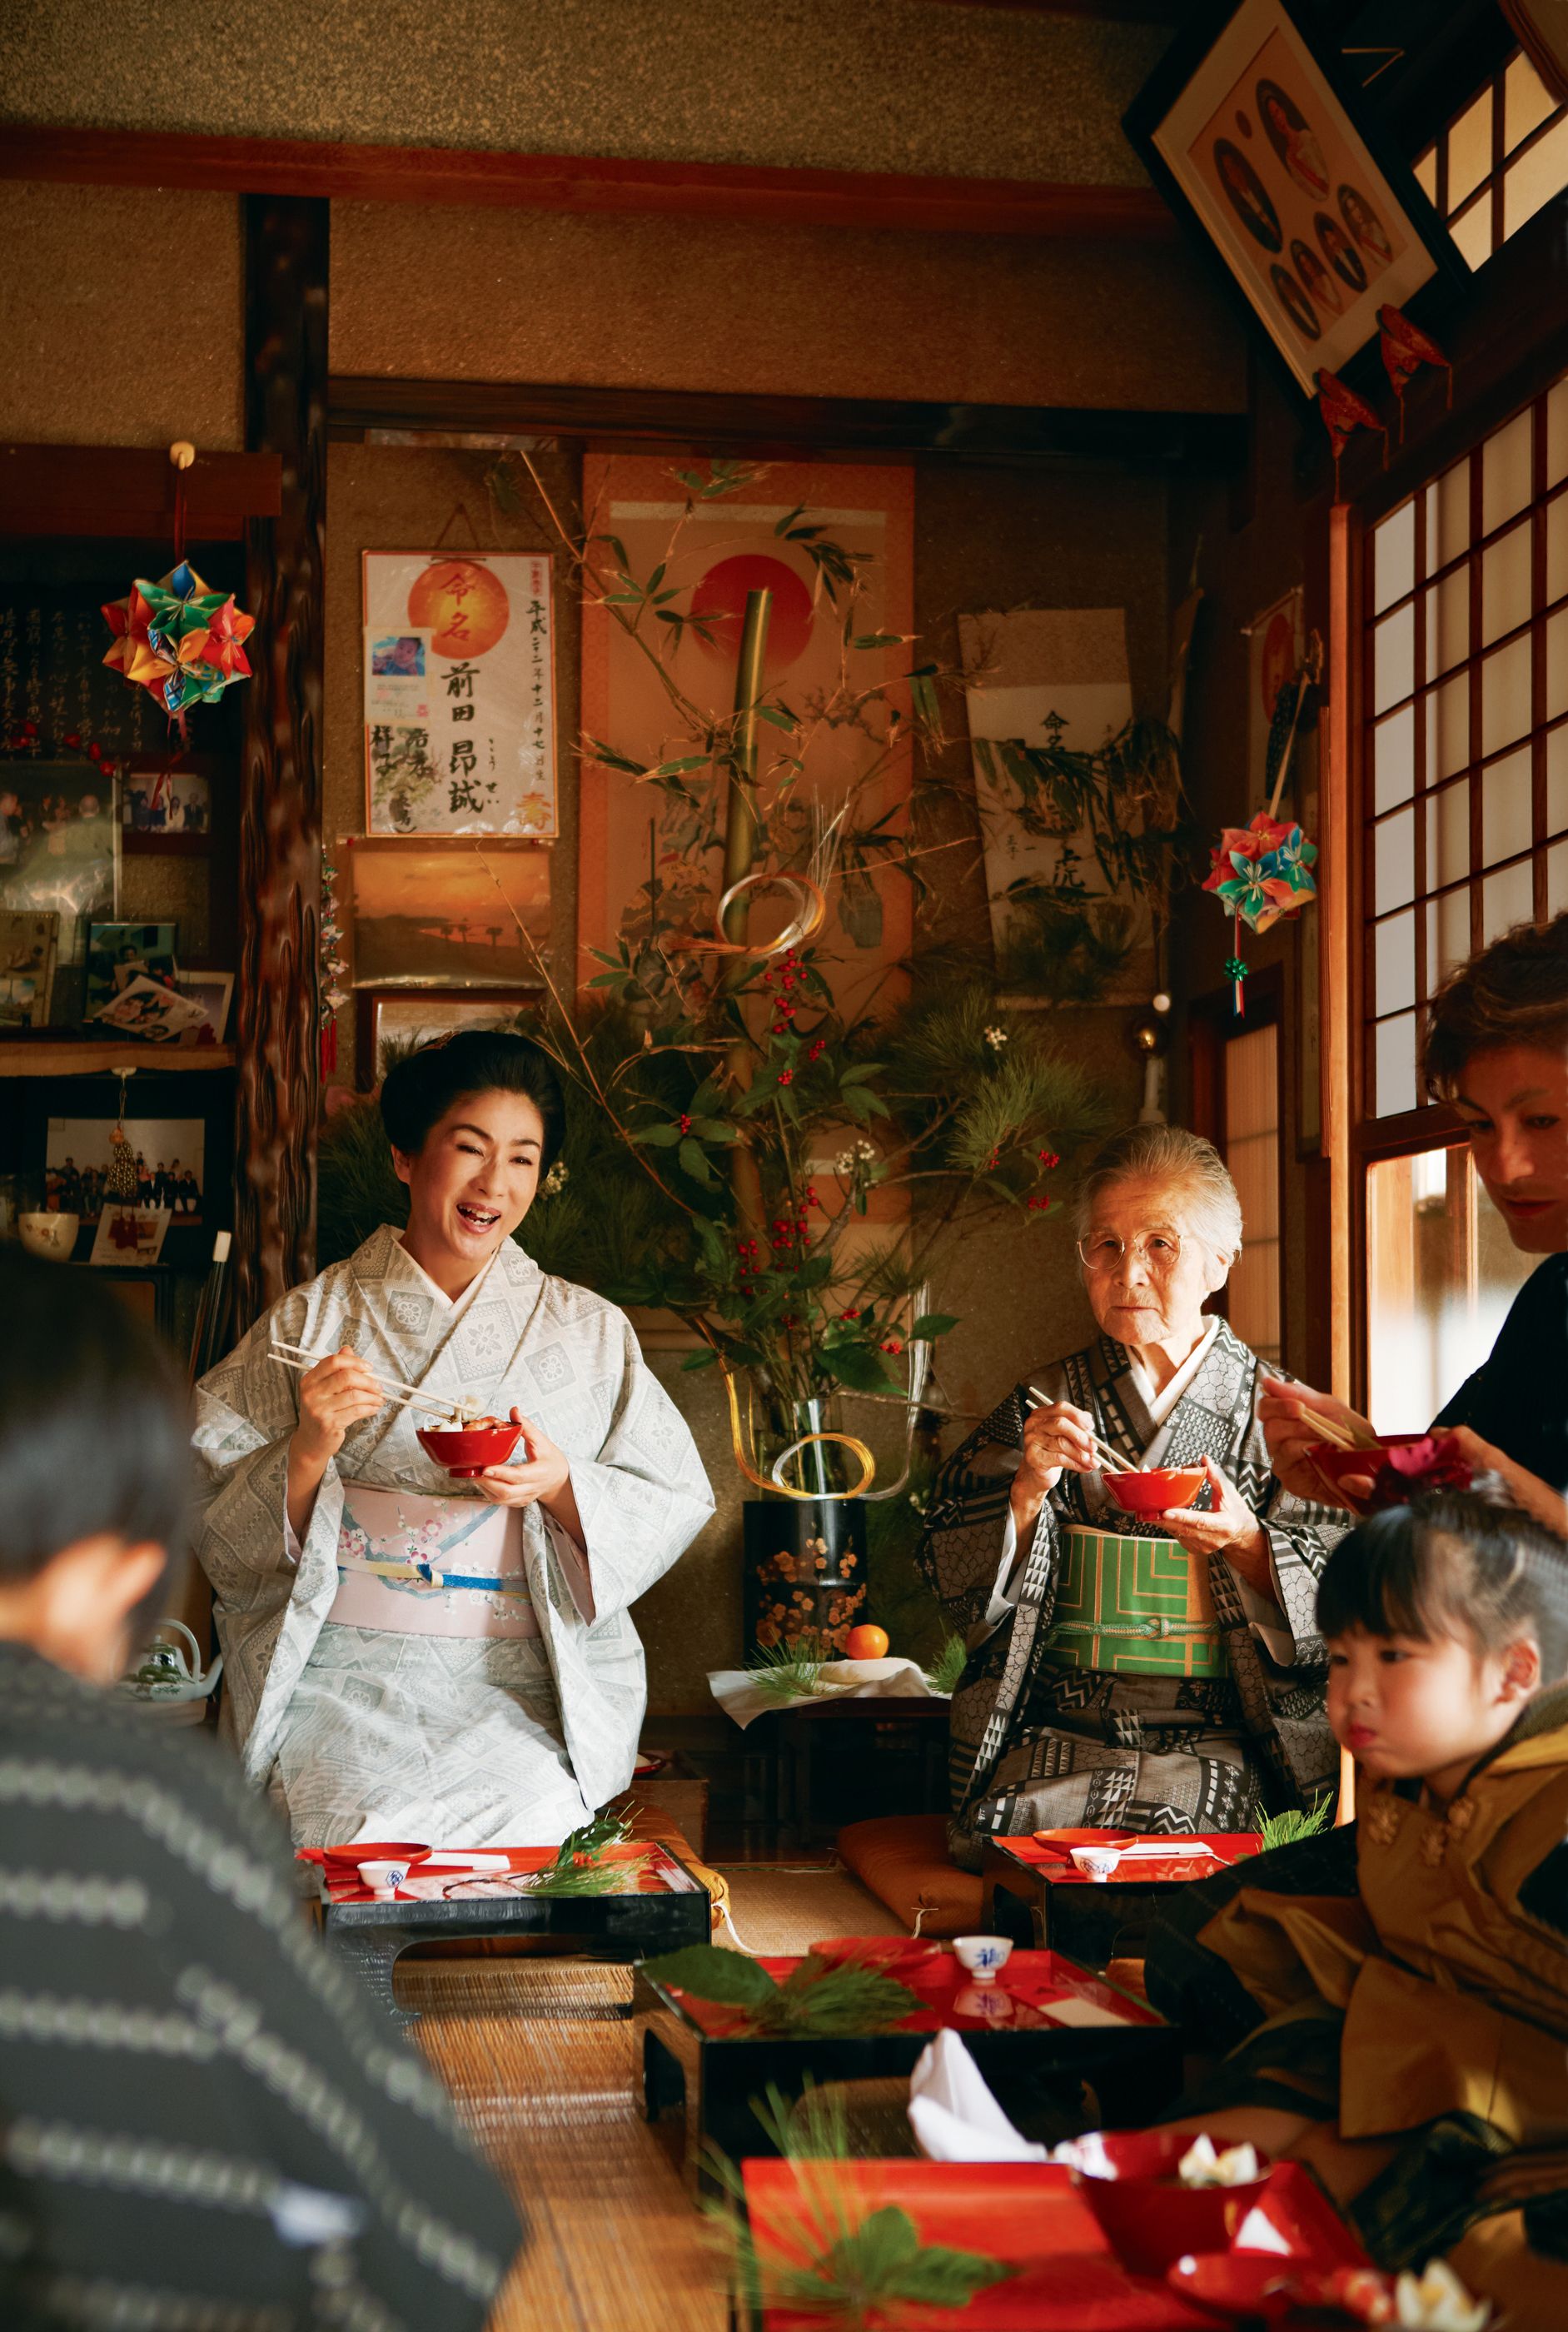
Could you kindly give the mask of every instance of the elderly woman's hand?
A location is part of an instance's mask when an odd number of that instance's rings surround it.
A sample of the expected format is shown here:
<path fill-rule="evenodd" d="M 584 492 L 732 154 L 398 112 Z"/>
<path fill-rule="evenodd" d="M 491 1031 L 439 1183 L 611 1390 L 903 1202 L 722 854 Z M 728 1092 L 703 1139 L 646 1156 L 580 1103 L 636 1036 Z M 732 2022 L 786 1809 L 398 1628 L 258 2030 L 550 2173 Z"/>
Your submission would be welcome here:
<path fill-rule="evenodd" d="M 1204 1558 L 1219 1553 L 1243 1578 L 1265 1594 L 1273 1594 L 1267 1532 L 1234 1485 L 1209 1457 L 1201 1460 L 1212 1496 L 1209 1509 L 1186 1508 L 1168 1510 L 1160 1519 L 1190 1555 Z"/>
<path fill-rule="evenodd" d="M 1460 1451 L 1475 1471 L 1492 1471 L 1502 1478 L 1517 1506 L 1560 1537 L 1568 1537 L 1568 1503 L 1561 1493 L 1509 1458 L 1505 1452 L 1484 1439 L 1466 1426 L 1446 1431 L 1442 1437 Z"/>
<path fill-rule="evenodd" d="M 1050 1401 L 1033 1410 L 1025 1420 L 1022 1458 L 1014 1477 L 1010 1500 L 1015 1526 L 1020 1533 L 1032 1526 L 1047 1495 L 1055 1488 L 1065 1468 L 1088 1473 L 1096 1467 L 1093 1447 L 1094 1420 L 1087 1413 L 1065 1401 Z"/>

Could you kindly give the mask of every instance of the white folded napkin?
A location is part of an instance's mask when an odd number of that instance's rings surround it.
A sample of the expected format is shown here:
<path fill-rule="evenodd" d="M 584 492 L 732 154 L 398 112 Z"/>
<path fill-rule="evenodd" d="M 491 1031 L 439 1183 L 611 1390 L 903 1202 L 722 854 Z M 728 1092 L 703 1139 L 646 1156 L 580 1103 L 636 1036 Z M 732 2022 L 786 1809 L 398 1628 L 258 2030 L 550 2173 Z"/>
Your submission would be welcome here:
<path fill-rule="evenodd" d="M 946 1697 L 933 1693 L 918 1664 L 908 1658 L 890 1658 L 875 1660 L 834 1660 L 822 1664 L 817 1691 L 784 1699 L 758 1689 L 753 1677 L 745 1669 L 710 1672 L 708 1680 L 712 1693 L 724 1711 L 743 1729 L 761 1715 L 784 1707 L 807 1706 L 820 1701 L 850 1697 L 923 1698 Z"/>
<path fill-rule="evenodd" d="M 980 2073 L 958 2033 L 943 2028 L 921 2055 L 911 2076 L 908 2117 L 919 2149 L 930 2160 L 941 2162 L 1045 2162 L 1050 2158 L 1047 2147 L 1026 2141 L 1009 2120 Z"/>

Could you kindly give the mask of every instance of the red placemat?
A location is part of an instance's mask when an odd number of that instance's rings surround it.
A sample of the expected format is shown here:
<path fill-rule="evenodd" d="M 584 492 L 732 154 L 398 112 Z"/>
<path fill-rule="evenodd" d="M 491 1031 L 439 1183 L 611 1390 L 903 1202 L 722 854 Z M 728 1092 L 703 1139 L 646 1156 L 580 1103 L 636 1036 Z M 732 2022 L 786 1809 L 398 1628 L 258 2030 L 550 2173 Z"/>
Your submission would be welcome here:
<path fill-rule="evenodd" d="M 1120 1847 L 1149 1844 L 1147 1834 L 1109 1830 L 1092 1834 L 1076 1833 L 1069 1841 L 1032 1836 L 998 1838 L 990 1841 L 1020 1863 L 1041 1871 L 1056 1885 L 1143 1884 L 1209 1878 L 1261 1851 L 1262 1842 L 1255 1832 L 1200 1834 L 1180 1840 L 1183 1847 L 1202 1847 L 1207 1851 L 1201 1856 L 1189 1852 L 1166 1858 L 1141 1853 L 1123 1860 L 1105 1880 L 1094 1880 L 1071 1863 L 1072 1847 L 1094 1842 Z"/>
<path fill-rule="evenodd" d="M 1143 2003 L 1067 1959 L 1051 1952 L 1015 1951 L 994 1983 L 978 1987 L 951 1952 L 942 1951 L 915 1967 L 893 1972 L 921 2001 L 921 2008 L 890 2029 L 902 2032 L 932 2032 L 944 2028 L 964 2032 L 1039 2030 L 1066 2025 L 1073 2018 L 1051 2011 L 1077 2003 L 1095 2012 L 1089 2021 L 1158 2027 L 1163 2021 Z M 744 2010 L 696 1998 L 671 1985 L 670 1993 L 703 2032 L 719 2039 L 742 2030 L 747 2021 Z M 762 1957 L 760 1964 L 782 1983 L 801 1963 L 799 1957 Z"/>
<path fill-rule="evenodd" d="M 407 1884 L 392 1897 L 379 1897 L 360 1882 L 357 1863 L 341 1859 L 330 1848 L 300 1849 L 296 1858 L 315 1866 L 320 1872 L 330 1901 L 335 1905 L 383 1901 L 401 1903 L 437 1900 L 476 1900 L 516 1898 L 520 1890 L 509 1882 L 513 1875 L 539 1872 L 555 1862 L 558 1850 L 552 1848 L 484 1849 L 487 1857 L 505 1855 L 506 1868 L 476 1875 L 454 1851 L 440 1859 L 429 1854 L 409 1858 Z M 635 1892 L 692 1891 L 694 1883 L 661 1845 L 629 1841 L 603 1849 L 598 1859 L 606 1863 L 645 1860 Z"/>
<path fill-rule="evenodd" d="M 900 2160 L 842 2161 L 821 2165 L 825 2187 L 799 2186 L 796 2164 L 749 2159 L 742 2166 L 751 2225 L 762 2255 L 798 2264 L 827 2247 L 811 2241 L 804 2223 L 814 2206 L 826 2222 L 828 2242 L 877 2208 L 897 2206 L 910 2214 L 923 2242 L 975 2251 L 1018 2269 L 1015 2277 L 981 2293 L 964 2309 L 911 2308 L 899 2320 L 925 2332 L 1194 2332 L 1216 2320 L 1186 2306 L 1163 2279 L 1135 2277 L 1122 2267 L 1065 2169 L 1047 2165 L 949 2165 Z M 1288 2251 L 1321 2270 L 1367 2264 L 1358 2243 L 1299 2165 L 1276 2165 L 1257 2206 Z M 785 2308 L 764 2312 L 765 2332 L 804 2332 L 821 2321 Z"/>

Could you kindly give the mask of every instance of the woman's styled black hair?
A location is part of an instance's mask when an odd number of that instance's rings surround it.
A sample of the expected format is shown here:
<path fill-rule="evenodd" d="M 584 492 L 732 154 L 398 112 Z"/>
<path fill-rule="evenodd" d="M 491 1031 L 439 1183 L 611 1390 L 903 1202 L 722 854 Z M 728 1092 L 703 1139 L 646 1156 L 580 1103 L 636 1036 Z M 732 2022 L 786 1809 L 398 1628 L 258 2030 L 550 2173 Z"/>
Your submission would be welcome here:
<path fill-rule="evenodd" d="M 1445 1098 L 1453 1094 L 1471 1058 L 1514 1044 L 1557 1051 L 1568 1046 L 1568 913 L 1562 913 L 1544 925 L 1516 925 L 1467 961 L 1450 975 L 1429 1002 L 1422 1050 L 1422 1067 L 1429 1089 Z"/>
<path fill-rule="evenodd" d="M 85 1539 L 112 1534 L 133 1544 L 151 1542 L 183 1555 L 191 1464 L 188 1401 L 169 1353 L 93 1275 L 5 1247 L 0 1254 L 0 1583 L 20 1581 L 42 1572 L 58 1553 Z"/>
<path fill-rule="evenodd" d="M 512 1033 L 466 1029 L 423 1047 L 394 1063 L 383 1081 L 379 1106 L 384 1127 L 393 1146 L 406 1156 L 417 1155 L 433 1128 L 459 1100 L 492 1090 L 524 1095 L 535 1103 L 544 1125 L 539 1176 L 542 1180 L 559 1152 L 564 1131 L 564 1104 L 556 1071 L 542 1048 L 528 1037 Z"/>
<path fill-rule="evenodd" d="M 1434 1493 L 1368 1516 L 1333 1550 L 1320 1582 L 1316 1608 L 1318 1631 L 1328 1639 L 1359 1630 L 1379 1637 L 1405 1636 L 1429 1641 L 1446 1637 L 1470 1643 L 1478 1654 L 1496 1654 L 1525 1635 L 1539 1642 L 1544 1684 L 1568 1677 L 1568 1546 L 1525 1514 L 1474 1491 Z"/>

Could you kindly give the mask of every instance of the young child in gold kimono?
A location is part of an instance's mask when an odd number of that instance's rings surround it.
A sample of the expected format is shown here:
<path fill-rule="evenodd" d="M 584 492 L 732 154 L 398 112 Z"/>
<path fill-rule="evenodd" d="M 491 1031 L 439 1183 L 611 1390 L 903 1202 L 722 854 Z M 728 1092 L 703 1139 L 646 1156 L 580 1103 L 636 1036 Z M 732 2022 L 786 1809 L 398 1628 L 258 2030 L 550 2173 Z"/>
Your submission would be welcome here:
<path fill-rule="evenodd" d="M 1181 2107 L 1182 2121 L 1296 2156 L 1310 2168 L 1383 2267 L 1421 2266 L 1439 2253 L 1505 2311 L 1509 2332 L 1555 2331 L 1568 2320 L 1568 1548 L 1525 1516 L 1472 1494 L 1440 1494 L 1369 1517 L 1332 1553 L 1318 1591 L 1318 1625 L 1329 1649 L 1329 1722 L 1362 1769 L 1358 1823 L 1288 1847 L 1189 1891 L 1152 1935 L 1146 1976 L 1154 2003 L 1209 2047 L 1229 2050 L 1214 2080 Z"/>

